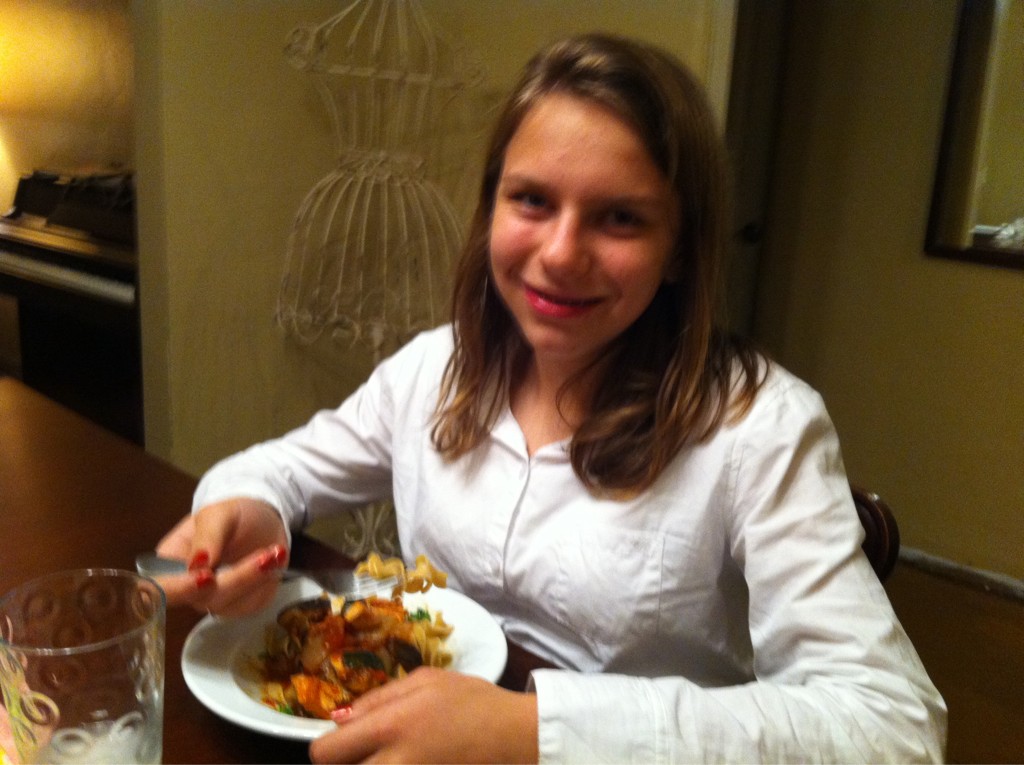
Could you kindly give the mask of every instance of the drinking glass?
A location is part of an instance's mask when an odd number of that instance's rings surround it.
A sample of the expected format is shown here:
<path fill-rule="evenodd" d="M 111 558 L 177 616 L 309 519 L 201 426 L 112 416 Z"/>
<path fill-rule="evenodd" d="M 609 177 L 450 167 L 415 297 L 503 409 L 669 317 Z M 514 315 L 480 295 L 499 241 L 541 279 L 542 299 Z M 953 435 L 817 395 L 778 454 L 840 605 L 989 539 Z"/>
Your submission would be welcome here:
<path fill-rule="evenodd" d="M 0 686 L 21 763 L 159 763 L 162 752 L 165 622 L 166 605 L 164 593 L 154 581 L 131 572 L 112 569 L 83 569 L 55 573 L 23 584 L 0 598 Z"/>

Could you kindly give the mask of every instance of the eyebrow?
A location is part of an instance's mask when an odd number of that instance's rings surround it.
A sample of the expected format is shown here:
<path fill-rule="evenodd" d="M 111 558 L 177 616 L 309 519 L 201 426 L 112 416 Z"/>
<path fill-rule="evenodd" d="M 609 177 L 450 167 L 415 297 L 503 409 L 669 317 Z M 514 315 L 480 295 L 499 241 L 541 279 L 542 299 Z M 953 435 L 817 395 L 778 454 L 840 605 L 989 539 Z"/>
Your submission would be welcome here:
<path fill-rule="evenodd" d="M 667 200 L 663 199 L 660 193 L 651 194 L 621 195 L 587 197 L 587 201 L 596 201 L 606 205 L 638 206 L 648 208 L 654 208 L 659 207 L 667 201 L 671 206 L 671 199 Z M 503 173 L 499 177 L 497 188 L 501 188 L 506 183 L 536 188 L 542 191 L 550 187 L 550 185 L 531 176 L 518 173 Z"/>

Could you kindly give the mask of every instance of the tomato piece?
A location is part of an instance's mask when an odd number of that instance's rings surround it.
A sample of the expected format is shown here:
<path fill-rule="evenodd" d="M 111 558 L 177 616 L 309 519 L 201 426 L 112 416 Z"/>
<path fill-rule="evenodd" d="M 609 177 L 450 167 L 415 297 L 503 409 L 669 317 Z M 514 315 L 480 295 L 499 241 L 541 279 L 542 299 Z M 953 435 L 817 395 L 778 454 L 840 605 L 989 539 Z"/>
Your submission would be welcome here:
<path fill-rule="evenodd" d="M 310 631 L 315 632 L 321 636 L 324 646 L 328 653 L 338 653 L 342 648 L 345 641 L 346 626 L 345 619 L 339 615 L 331 614 L 321 621 L 313 625 Z"/>
<path fill-rule="evenodd" d="M 349 694 L 341 687 L 312 676 L 303 674 L 297 674 L 292 676 L 291 680 L 299 702 L 305 710 L 316 717 L 323 719 L 330 719 L 330 713 L 349 700 Z"/>

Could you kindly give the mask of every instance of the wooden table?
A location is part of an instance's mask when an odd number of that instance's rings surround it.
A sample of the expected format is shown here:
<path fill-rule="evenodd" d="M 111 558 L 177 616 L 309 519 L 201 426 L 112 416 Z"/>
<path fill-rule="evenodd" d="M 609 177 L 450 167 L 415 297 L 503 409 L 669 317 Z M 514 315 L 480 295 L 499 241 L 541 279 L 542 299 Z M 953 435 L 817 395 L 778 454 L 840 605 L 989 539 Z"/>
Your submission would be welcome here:
<path fill-rule="evenodd" d="M 0 378 L 0 594 L 28 579 L 63 568 L 110 567 L 133 569 L 135 554 L 152 548 L 173 523 L 188 511 L 196 479 L 44 397 L 12 378 Z M 211 713 L 191 695 L 181 674 L 180 659 L 185 638 L 202 615 L 186 609 L 171 609 L 167 616 L 164 744 L 163 761 L 179 763 L 260 763 L 308 761 L 307 744 L 269 737 L 243 729 Z M 292 557 L 296 564 L 305 567 L 346 562 L 340 553 L 308 537 L 297 534 Z M 511 643 L 508 666 L 500 684 L 507 688 L 522 689 L 530 670 L 545 663 Z"/>

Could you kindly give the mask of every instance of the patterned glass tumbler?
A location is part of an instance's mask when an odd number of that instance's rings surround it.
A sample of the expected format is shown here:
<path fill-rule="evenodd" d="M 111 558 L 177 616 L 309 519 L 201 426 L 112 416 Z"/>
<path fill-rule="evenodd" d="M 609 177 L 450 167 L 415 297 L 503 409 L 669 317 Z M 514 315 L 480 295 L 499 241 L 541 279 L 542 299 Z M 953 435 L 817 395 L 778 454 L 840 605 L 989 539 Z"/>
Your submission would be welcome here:
<path fill-rule="evenodd" d="M 51 574 L 21 585 L 0 598 L 0 685 L 19 759 L 23 763 L 159 763 L 162 747 L 166 599 L 157 583 L 131 572 L 112 569 L 82 569 Z"/>

